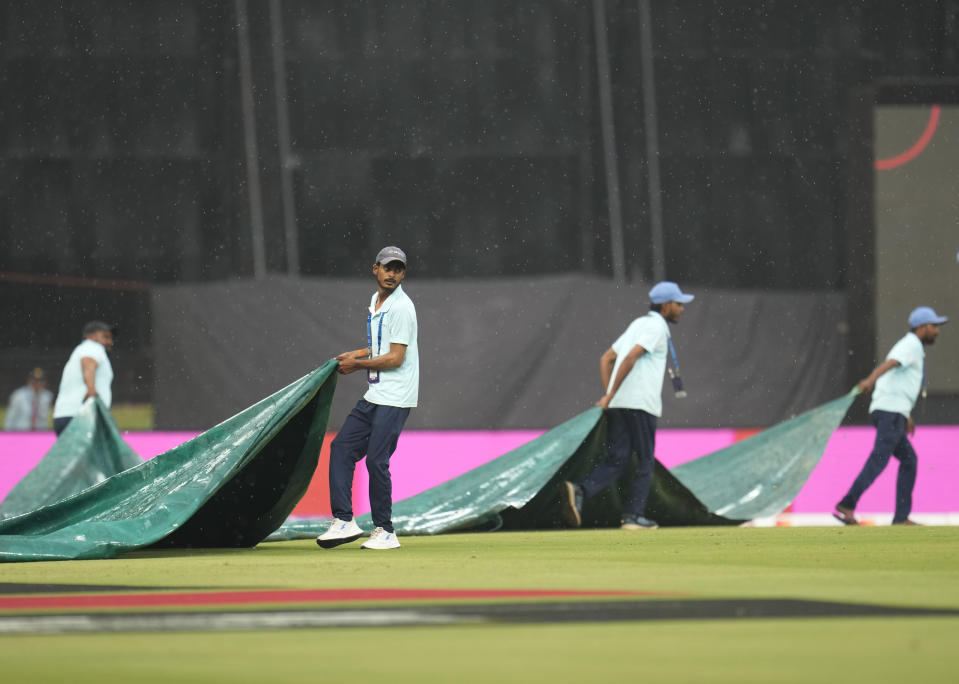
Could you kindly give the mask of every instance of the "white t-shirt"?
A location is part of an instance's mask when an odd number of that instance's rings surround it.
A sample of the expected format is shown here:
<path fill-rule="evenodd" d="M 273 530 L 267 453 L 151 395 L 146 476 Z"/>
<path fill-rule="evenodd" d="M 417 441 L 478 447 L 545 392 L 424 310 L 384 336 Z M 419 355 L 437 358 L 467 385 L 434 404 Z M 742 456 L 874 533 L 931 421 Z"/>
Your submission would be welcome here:
<path fill-rule="evenodd" d="M 114 374 L 106 349 L 102 344 L 90 339 L 86 339 L 74 349 L 65 366 L 62 374 L 58 393 L 54 406 L 53 418 L 73 417 L 78 413 L 88 389 L 83 379 L 81 359 L 87 357 L 97 362 L 94 378 L 94 385 L 101 400 L 108 409 L 112 404 L 112 382 Z"/>
<path fill-rule="evenodd" d="M 35 392 L 32 386 L 27 385 L 16 390 L 11 394 L 5 418 L 4 425 L 4 430 L 30 430 L 37 429 L 42 430 L 47 428 L 48 418 L 53 398 L 52 391 L 45 389 Z"/>
<path fill-rule="evenodd" d="M 873 392 L 869 412 L 880 410 L 902 414 L 908 418 L 921 390 L 925 352 L 921 341 L 911 330 L 893 346 L 886 358 L 897 360 L 901 364 L 884 373 L 876 382 Z"/>
<path fill-rule="evenodd" d="M 374 292 L 369 309 L 371 315 L 370 328 L 373 358 L 389 352 L 391 343 L 406 344 L 406 351 L 403 363 L 398 368 L 379 371 L 379 383 L 371 384 L 364 397 L 370 403 L 404 408 L 417 406 L 418 399 L 419 369 L 417 338 L 418 329 L 415 308 L 410 298 L 406 295 L 401 286 L 397 287 L 378 310 L 374 310 L 379 296 Z"/>
<path fill-rule="evenodd" d="M 613 343 L 612 348 L 617 355 L 607 392 L 611 390 L 619 369 L 628 354 L 636 345 L 640 345 L 645 351 L 638 359 L 610 402 L 609 408 L 639 409 L 658 417 L 662 415 L 662 388 L 667 359 L 669 331 L 667 321 L 657 312 L 652 311 L 633 321 L 622 335 Z"/>

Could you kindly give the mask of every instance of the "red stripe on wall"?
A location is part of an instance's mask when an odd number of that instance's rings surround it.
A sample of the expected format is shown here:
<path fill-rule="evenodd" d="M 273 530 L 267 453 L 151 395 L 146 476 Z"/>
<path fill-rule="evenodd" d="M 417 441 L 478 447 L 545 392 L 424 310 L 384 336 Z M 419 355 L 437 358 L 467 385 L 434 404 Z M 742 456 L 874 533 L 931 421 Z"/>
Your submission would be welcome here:
<path fill-rule="evenodd" d="M 327 516 L 331 515 L 331 510 L 328 479 L 330 451 L 330 443 L 337 433 L 327 432 L 322 443 L 317 467 L 306 493 L 291 513 L 295 515 L 307 517 Z M 355 500 L 356 494 L 354 490 L 353 495 Z"/>

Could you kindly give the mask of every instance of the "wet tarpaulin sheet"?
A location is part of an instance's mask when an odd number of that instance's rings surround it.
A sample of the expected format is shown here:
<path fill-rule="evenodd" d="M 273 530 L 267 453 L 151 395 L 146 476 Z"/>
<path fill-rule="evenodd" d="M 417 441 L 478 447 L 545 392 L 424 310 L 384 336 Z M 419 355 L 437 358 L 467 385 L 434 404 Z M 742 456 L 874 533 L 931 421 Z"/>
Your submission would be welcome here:
<path fill-rule="evenodd" d="M 336 384 L 336 361 L 332 360 L 320 368 L 188 442 L 71 497 L 23 515 L 0 521 L 0 561 L 56 560 L 110 558 L 128 550 L 148 546 L 180 548 L 197 547 L 247 547 L 255 545 L 283 523 L 306 490 L 316 468 Z"/>
<path fill-rule="evenodd" d="M 560 527 L 560 489 L 564 480 L 581 480 L 606 457 L 606 420 L 599 408 L 592 408 L 519 448 L 447 482 L 393 504 L 393 523 L 398 534 L 419 535 L 482 529 L 544 529 Z M 646 514 L 664 526 L 733 525 L 781 512 L 793 501 L 820 460 L 829 439 L 842 420 L 855 396 L 855 391 L 770 428 L 750 438 L 667 471 L 657 460 L 653 483 L 647 505 Z M 625 497 L 622 486 L 634 475 L 629 471 L 615 483 L 584 504 L 583 525 L 589 527 L 619 526 Z M 290 539 L 324 532 L 328 523 L 314 520 L 288 521 L 270 540 Z M 357 518 L 360 527 L 372 528 L 369 514 Z"/>
<path fill-rule="evenodd" d="M 112 415 L 99 398 L 94 397 L 85 401 L 80 410 L 47 453 L 27 475 L 10 491 L 0 504 L 0 519 L 17 516 L 67 498 L 116 474 L 143 463 L 142 459 L 123 441 Z"/>
<path fill-rule="evenodd" d="M 673 468 L 671 473 L 698 496 L 708 509 L 724 517 L 751 519 L 779 514 L 795 498 L 820 460 L 830 437 L 839 425 L 859 391 L 855 388 L 848 394 L 794 418 L 778 424 L 746 440 Z"/>

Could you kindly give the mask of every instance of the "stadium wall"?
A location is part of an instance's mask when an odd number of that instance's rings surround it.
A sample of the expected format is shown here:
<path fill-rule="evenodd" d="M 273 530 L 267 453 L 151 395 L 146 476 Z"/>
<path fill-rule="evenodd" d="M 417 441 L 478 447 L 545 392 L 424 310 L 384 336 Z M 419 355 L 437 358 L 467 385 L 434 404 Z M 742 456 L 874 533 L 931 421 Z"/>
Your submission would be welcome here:
<path fill-rule="evenodd" d="M 604 278 L 579 275 L 448 281 L 417 280 L 411 249 L 411 273 L 403 287 L 416 303 L 419 324 L 420 402 L 408 421 L 410 429 L 549 429 L 588 408 L 602 395 L 598 359 L 633 319 L 648 312 L 648 285 L 618 285 Z M 160 429 L 206 429 L 302 376 L 338 353 L 365 345 L 365 308 L 374 289 L 374 280 L 300 279 L 274 277 L 264 280 L 157 287 L 153 291 L 156 426 Z M 688 397 L 677 401 L 667 388 L 661 427 L 730 427 L 774 424 L 847 392 L 853 385 L 848 372 L 850 355 L 846 298 L 840 293 L 770 292 L 689 288 L 696 295 L 679 324 L 672 327 Z M 365 375 L 341 376 L 329 426 L 335 430 L 365 390 Z"/>

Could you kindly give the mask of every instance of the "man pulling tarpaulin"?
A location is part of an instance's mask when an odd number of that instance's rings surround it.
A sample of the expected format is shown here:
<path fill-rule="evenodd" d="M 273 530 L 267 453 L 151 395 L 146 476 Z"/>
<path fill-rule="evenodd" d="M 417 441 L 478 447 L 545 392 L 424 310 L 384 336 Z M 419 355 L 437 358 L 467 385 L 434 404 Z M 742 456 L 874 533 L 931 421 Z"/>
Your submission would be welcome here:
<path fill-rule="evenodd" d="M 607 421 L 599 407 L 594 407 L 521 447 L 445 483 L 394 504 L 393 517 L 397 534 L 429 534 L 480 529 L 548 529 L 561 527 L 560 504 L 564 481 L 581 478 L 606 458 Z M 855 391 L 721 450 L 668 470 L 656 461 L 646 510 L 663 526 L 734 525 L 781 512 L 792 502 L 821 458 L 830 437 L 841 422 L 856 395 Z M 585 503 L 581 519 L 583 527 L 619 527 L 624 503 L 624 491 L 616 482 Z M 288 535 L 299 527 L 305 535 L 317 526 L 304 521 L 285 528 Z M 370 524 L 369 516 L 359 516 L 358 523 L 367 530 Z M 630 471 L 619 482 L 628 482 Z"/>
<path fill-rule="evenodd" d="M 305 491 L 314 472 L 333 397 L 336 361 L 332 360 L 319 369 L 187 443 L 57 503 L 0 522 L 0 561 L 108 558 L 128 550 L 152 545 L 170 547 L 252 547 L 282 524 Z M 546 529 L 560 526 L 560 489 L 563 481 L 581 478 L 606 457 L 607 421 L 600 407 L 594 407 L 521 447 L 456 478 L 394 505 L 394 526 L 399 534 L 430 534 L 473 529 Z M 646 510 L 662 525 L 731 525 L 780 512 L 794 499 L 821 457 L 830 435 L 841 421 L 855 394 L 851 393 L 739 443 L 668 471 L 656 462 Z M 619 525 L 624 502 L 620 488 L 614 484 L 591 499 L 582 510 L 582 525 L 591 527 Z M 287 522 L 273 538 L 280 539 L 327 528 L 326 521 Z M 358 517 L 360 526 L 369 531 L 371 522 L 368 515 Z"/>
<path fill-rule="evenodd" d="M 0 521 L 0 561 L 52 560 L 109 558 L 131 549 L 152 545 L 166 547 L 247 547 L 255 545 L 282 523 L 305 492 L 316 466 L 336 383 L 336 360 L 330 360 L 322 367 L 186 443 L 70 497 L 34 511 Z"/>

